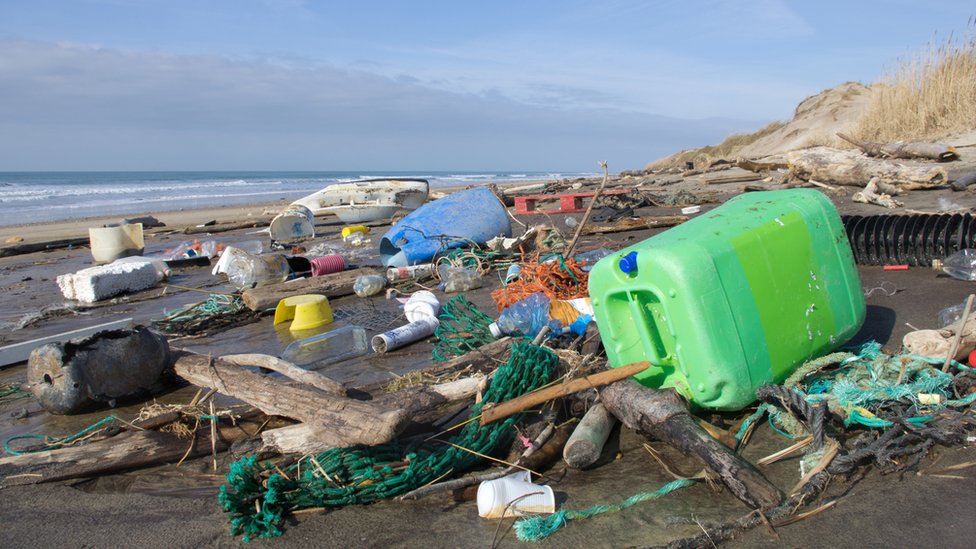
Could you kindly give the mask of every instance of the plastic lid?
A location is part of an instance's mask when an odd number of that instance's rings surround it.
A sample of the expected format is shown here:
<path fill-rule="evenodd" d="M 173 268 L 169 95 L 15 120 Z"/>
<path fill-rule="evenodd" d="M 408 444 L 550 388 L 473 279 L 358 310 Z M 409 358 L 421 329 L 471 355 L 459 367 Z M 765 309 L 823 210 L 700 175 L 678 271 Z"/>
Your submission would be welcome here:
<path fill-rule="evenodd" d="M 619 263 L 619 267 L 621 271 L 628 274 L 637 270 L 637 255 L 638 255 L 636 251 L 632 251 L 620 259 Z"/>
<path fill-rule="evenodd" d="M 499 339 L 503 337 L 503 333 L 497 324 L 498 323 L 492 322 L 488 327 L 491 334 L 495 339 Z"/>

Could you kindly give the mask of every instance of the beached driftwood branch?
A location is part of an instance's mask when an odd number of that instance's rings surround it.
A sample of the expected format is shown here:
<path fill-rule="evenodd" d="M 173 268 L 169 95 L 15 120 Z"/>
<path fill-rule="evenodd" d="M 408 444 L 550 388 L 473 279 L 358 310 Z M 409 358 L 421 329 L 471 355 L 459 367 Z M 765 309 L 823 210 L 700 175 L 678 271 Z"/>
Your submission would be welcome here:
<path fill-rule="evenodd" d="M 210 429 L 201 429 L 195 432 L 193 439 L 179 438 L 174 434 L 150 430 L 140 431 L 127 431 L 112 437 L 80 446 L 65 447 L 52 450 L 0 458 L 0 486 L 34 484 L 90 477 L 176 462 L 180 460 L 209 454 L 213 451 L 222 451 L 235 441 L 245 437 L 246 433 L 238 427 L 220 426 L 216 438 L 211 444 Z"/>
<path fill-rule="evenodd" d="M 239 222 L 235 222 L 219 223 L 211 225 L 191 226 L 184 228 L 183 233 L 188 234 L 218 233 L 241 229 L 263 227 L 270 225 L 271 218 L 263 218 Z"/>
<path fill-rule="evenodd" d="M 594 206 L 597 202 L 606 187 L 609 178 L 607 164 L 605 161 L 600 161 L 601 168 L 603 169 L 604 175 L 600 185 L 593 196 L 577 228 L 573 237 L 569 243 L 564 254 L 565 257 L 571 257 L 587 223 Z"/>
<path fill-rule="evenodd" d="M 737 174 L 725 176 L 721 176 L 708 179 L 705 180 L 705 184 L 712 185 L 749 182 L 761 180 L 762 176 L 757 173 L 750 173 L 746 174 Z"/>
<path fill-rule="evenodd" d="M 896 187 L 880 181 L 878 178 L 873 178 L 862 191 L 857 191 L 852 197 L 852 201 L 867 204 L 873 204 L 892 209 L 899 207 L 904 204 L 896 200 L 891 196 L 900 194 L 900 190 Z"/>
<path fill-rule="evenodd" d="M 666 216 L 643 217 L 634 219 L 628 218 L 618 220 L 609 225 L 597 225 L 587 224 L 582 234 L 587 235 L 602 234 L 656 228 L 670 227 L 678 225 L 687 221 L 689 217 L 681 215 L 668 215 Z"/>
<path fill-rule="evenodd" d="M 886 160 L 866 157 L 855 151 L 842 150 L 825 147 L 817 147 L 788 153 L 787 158 L 791 172 L 795 176 L 804 180 L 816 180 L 827 183 L 850 186 L 862 186 L 875 177 L 883 181 L 894 185 L 903 190 L 910 190 L 937 187 L 948 183 L 948 174 L 943 167 L 910 167 Z"/>
<path fill-rule="evenodd" d="M 280 300 L 294 295 L 305 294 L 319 294 L 331 298 L 354 294 L 353 285 L 356 279 L 362 275 L 379 273 L 378 269 L 368 268 L 360 268 L 289 282 L 271 285 L 245 290 L 242 295 L 242 300 L 247 307 L 255 312 L 275 308 Z"/>
<path fill-rule="evenodd" d="M 474 398 L 486 376 L 481 374 L 441 384 L 414 386 L 380 397 L 370 403 L 384 409 L 400 409 L 416 422 L 424 413 L 436 410 L 451 403 Z M 301 454 L 322 452 L 334 447 L 328 443 L 329 435 L 316 425 L 303 423 L 269 430 L 262 433 L 262 450 L 284 454 L 297 453 Z"/>
<path fill-rule="evenodd" d="M 956 149 L 949 145 L 937 143 L 916 141 L 889 143 L 890 144 L 858 140 L 838 131 L 837 136 L 857 147 L 869 156 L 884 158 L 909 159 L 916 158 L 944 161 L 950 161 L 958 158 L 958 153 Z"/>
<path fill-rule="evenodd" d="M 768 509 L 778 504 L 783 498 L 783 494 L 758 471 L 755 467 L 709 435 L 696 423 L 683 399 L 672 390 L 656 390 L 645 387 L 633 380 L 627 379 L 608 385 L 599 391 L 604 406 L 628 427 L 648 434 L 702 460 L 709 469 L 714 472 L 734 496 L 753 508 Z"/>
<path fill-rule="evenodd" d="M 754 172 L 769 172 L 788 168 L 788 164 L 786 162 L 778 161 L 763 161 L 747 159 L 740 159 L 736 161 L 736 167 Z"/>
<path fill-rule="evenodd" d="M 277 372 L 293 380 L 310 385 L 331 394 L 342 397 L 346 397 L 346 390 L 343 385 L 317 372 L 304 369 L 280 358 L 262 354 L 237 354 L 233 355 L 223 355 L 219 359 L 241 366 L 248 366 L 264 368 Z"/>
<path fill-rule="evenodd" d="M 335 447 L 345 447 L 357 444 L 375 445 L 391 441 L 407 423 L 408 417 L 402 410 L 390 410 L 365 402 L 339 397 L 309 386 L 272 378 L 225 361 L 198 354 L 181 351 L 175 353 L 174 370 L 179 376 L 199 387 L 212 388 L 225 395 L 231 396 L 256 407 L 267 414 L 288 417 L 315 426 L 323 443 Z"/>
<path fill-rule="evenodd" d="M 78 246 L 89 246 L 89 237 L 82 238 L 75 238 L 54 240 L 34 243 L 13 245 L 0 247 L 0 257 L 5 257 L 64 248 Z"/>

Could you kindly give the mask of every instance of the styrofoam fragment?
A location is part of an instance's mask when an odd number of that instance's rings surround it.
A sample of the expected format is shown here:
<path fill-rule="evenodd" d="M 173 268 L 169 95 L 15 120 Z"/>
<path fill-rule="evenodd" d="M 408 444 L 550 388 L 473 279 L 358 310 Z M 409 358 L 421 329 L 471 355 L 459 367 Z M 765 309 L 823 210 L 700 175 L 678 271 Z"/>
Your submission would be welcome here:
<path fill-rule="evenodd" d="M 163 278 L 151 262 L 114 262 L 110 264 L 83 269 L 77 272 L 58 276 L 57 282 L 60 289 L 65 298 L 72 299 L 87 303 L 91 303 L 102 300 L 127 292 L 141 290 L 155 286 Z"/>

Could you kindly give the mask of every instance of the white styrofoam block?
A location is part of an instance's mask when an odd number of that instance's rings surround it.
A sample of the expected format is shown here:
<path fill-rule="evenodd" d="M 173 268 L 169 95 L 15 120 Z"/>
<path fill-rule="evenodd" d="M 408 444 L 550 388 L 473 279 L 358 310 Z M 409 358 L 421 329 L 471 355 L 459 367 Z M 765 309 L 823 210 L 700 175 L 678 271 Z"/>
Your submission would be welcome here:
<path fill-rule="evenodd" d="M 109 298 L 126 292 L 142 290 L 156 285 L 162 278 L 154 265 L 150 262 L 114 262 L 110 264 L 83 269 L 77 272 L 58 276 L 57 282 L 60 289 L 65 298 L 72 299 L 87 303 L 91 303 Z"/>

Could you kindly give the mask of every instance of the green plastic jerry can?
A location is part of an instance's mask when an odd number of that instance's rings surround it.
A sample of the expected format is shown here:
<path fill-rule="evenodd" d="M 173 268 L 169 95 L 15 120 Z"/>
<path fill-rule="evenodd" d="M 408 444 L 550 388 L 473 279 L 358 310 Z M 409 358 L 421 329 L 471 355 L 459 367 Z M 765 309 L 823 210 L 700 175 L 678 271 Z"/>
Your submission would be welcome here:
<path fill-rule="evenodd" d="M 591 269 L 588 287 L 597 323 L 610 363 L 614 367 L 645 360 L 653 365 L 634 377 L 649 388 L 673 388 L 697 406 L 718 410 L 738 410 L 755 401 L 755 389 L 766 383 L 780 383 L 805 361 L 832 351 L 853 336 L 865 320 L 865 302 L 847 236 L 835 207 L 823 194 L 810 189 L 746 193 L 695 219 L 603 258 Z"/>

